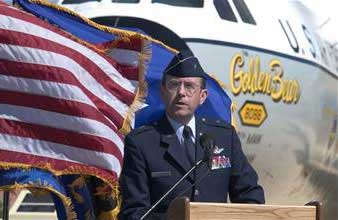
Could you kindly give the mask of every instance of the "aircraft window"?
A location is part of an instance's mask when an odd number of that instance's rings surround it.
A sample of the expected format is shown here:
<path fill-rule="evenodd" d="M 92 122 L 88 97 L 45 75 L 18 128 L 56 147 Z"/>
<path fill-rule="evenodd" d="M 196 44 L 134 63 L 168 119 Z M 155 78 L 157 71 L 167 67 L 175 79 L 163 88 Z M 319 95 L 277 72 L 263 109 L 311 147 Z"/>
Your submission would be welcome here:
<path fill-rule="evenodd" d="M 214 4 L 216 9 L 218 13 L 221 18 L 226 20 L 231 21 L 237 22 L 236 16 L 235 15 L 228 1 L 229 0 L 214 0 Z"/>
<path fill-rule="evenodd" d="M 54 212 L 55 210 L 54 206 L 38 205 L 22 205 L 18 208 L 17 212 Z"/>
<path fill-rule="evenodd" d="M 98 2 L 101 0 L 65 0 L 61 3 L 64 4 L 75 4 L 89 2 Z"/>
<path fill-rule="evenodd" d="M 55 210 L 54 204 L 50 196 L 48 195 L 34 195 L 30 193 L 27 193 L 24 198 L 19 207 L 17 210 L 17 212 L 54 212 Z"/>
<path fill-rule="evenodd" d="M 171 5 L 173 6 L 188 7 L 202 8 L 204 3 L 204 1 L 202 0 L 152 0 L 152 3 L 161 3 Z"/>
<path fill-rule="evenodd" d="M 53 200 L 52 199 L 48 194 L 44 195 L 34 195 L 30 193 L 27 193 L 25 197 L 22 202 L 27 203 L 35 203 L 33 202 L 39 203 L 43 203 L 41 202 L 48 203 L 53 203 Z"/>
<path fill-rule="evenodd" d="M 256 23 L 246 4 L 243 0 L 233 0 L 233 2 L 243 22 L 256 25 Z"/>

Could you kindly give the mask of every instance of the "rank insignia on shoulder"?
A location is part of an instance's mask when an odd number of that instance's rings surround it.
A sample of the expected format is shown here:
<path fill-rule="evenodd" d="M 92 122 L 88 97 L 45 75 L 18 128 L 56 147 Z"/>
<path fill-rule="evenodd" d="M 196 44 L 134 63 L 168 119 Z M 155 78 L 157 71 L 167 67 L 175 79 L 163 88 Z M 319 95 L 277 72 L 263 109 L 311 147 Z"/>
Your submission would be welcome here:
<path fill-rule="evenodd" d="M 215 146 L 213 153 L 215 154 L 219 154 L 224 151 L 224 148 L 220 148 L 217 146 Z"/>
<path fill-rule="evenodd" d="M 231 124 L 228 124 L 228 123 L 221 120 L 215 120 L 203 118 L 200 120 L 205 124 L 212 126 L 221 127 L 228 128 L 232 128 Z"/>
<path fill-rule="evenodd" d="M 211 170 L 226 168 L 230 168 L 231 166 L 230 158 L 224 155 L 220 156 L 213 156 L 212 161 L 212 165 Z"/>

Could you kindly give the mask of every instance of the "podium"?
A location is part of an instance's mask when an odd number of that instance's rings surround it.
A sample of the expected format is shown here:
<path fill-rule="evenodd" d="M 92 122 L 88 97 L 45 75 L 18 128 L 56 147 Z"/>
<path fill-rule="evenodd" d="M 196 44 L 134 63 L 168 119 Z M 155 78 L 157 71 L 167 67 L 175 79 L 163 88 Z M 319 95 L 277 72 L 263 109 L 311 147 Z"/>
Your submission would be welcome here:
<path fill-rule="evenodd" d="M 321 203 L 316 201 L 307 203 L 307 204 L 298 206 L 284 205 L 269 205 L 247 204 L 219 203 L 212 203 L 190 202 L 188 198 L 176 198 L 170 205 L 167 212 L 167 219 L 170 220 L 321 220 Z"/>

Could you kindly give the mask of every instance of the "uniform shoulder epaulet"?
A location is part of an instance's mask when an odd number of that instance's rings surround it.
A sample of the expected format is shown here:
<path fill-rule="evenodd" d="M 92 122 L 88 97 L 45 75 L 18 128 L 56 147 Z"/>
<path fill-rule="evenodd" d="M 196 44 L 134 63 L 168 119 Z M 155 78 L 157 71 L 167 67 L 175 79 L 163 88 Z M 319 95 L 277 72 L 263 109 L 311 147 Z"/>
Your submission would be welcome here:
<path fill-rule="evenodd" d="M 229 129 L 233 128 L 232 127 L 232 125 L 222 120 L 216 119 L 201 118 L 202 123 L 206 124 L 211 126 L 222 127 Z"/>
<path fill-rule="evenodd" d="M 154 129 L 152 125 L 144 125 L 142 126 L 141 126 L 132 130 L 131 134 L 133 135 L 137 135 L 143 133 Z"/>

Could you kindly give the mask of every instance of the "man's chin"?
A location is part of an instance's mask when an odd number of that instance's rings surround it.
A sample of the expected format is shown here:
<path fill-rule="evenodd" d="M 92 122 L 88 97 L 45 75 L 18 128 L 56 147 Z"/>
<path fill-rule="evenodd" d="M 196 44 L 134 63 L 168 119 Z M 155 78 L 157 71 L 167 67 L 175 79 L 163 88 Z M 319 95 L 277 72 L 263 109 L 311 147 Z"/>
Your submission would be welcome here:
<path fill-rule="evenodd" d="M 177 117 L 186 117 L 190 115 L 188 112 L 182 110 L 181 111 L 177 111 L 173 114 Z"/>
<path fill-rule="evenodd" d="M 177 111 L 173 114 L 173 118 L 179 121 L 190 119 L 193 115 L 191 113 L 183 111 Z"/>

